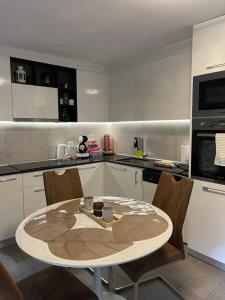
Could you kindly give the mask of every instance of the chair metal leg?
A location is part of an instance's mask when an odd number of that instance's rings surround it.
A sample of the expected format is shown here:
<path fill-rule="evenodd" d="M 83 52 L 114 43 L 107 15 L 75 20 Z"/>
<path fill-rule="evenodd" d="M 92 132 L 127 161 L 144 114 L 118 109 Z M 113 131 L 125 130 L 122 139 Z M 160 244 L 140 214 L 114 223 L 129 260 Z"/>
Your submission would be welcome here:
<path fill-rule="evenodd" d="M 146 279 L 138 281 L 137 283 L 133 283 L 118 287 L 114 288 L 114 291 L 117 292 L 124 290 L 128 288 L 134 287 L 134 294 L 135 300 L 138 300 L 139 286 L 140 284 L 145 283 L 149 281 L 155 280 L 155 279 L 159 278 L 168 286 L 182 299 L 184 299 L 184 298 L 166 279 L 160 275 L 156 275 Z"/>

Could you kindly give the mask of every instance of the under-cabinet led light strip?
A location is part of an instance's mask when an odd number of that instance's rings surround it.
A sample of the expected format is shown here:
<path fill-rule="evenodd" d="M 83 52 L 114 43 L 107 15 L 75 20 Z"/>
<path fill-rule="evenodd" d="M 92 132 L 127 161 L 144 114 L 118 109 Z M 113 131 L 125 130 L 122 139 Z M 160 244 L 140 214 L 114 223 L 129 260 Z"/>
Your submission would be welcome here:
<path fill-rule="evenodd" d="M 26 122 L 4 121 L 0 121 L 0 125 L 11 125 L 16 127 L 17 126 L 39 126 L 43 127 L 54 126 L 69 126 L 67 127 L 74 126 L 97 125 L 125 125 L 146 124 L 163 124 L 167 125 L 177 123 L 185 124 L 189 124 L 190 123 L 190 119 L 179 119 L 177 120 L 157 120 L 137 121 L 128 121 L 108 122 L 30 122 Z"/>

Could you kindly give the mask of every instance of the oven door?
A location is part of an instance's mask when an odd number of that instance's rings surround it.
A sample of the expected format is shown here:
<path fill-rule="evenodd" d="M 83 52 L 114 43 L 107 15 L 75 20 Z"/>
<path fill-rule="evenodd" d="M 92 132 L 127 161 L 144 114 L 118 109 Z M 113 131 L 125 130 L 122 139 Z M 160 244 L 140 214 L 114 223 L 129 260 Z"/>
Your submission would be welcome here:
<path fill-rule="evenodd" d="M 191 175 L 200 179 L 209 179 L 213 181 L 218 182 L 225 181 L 225 167 L 215 165 L 215 158 L 216 152 L 215 137 L 216 131 L 206 131 L 194 130 L 192 137 L 192 154 L 191 171 Z M 219 130 L 220 133 L 225 133 L 225 129 L 224 131 Z"/>
<path fill-rule="evenodd" d="M 199 117 L 220 116 L 225 115 L 225 71 L 220 72 L 203 75 L 194 77 L 193 82 L 193 117 Z"/>

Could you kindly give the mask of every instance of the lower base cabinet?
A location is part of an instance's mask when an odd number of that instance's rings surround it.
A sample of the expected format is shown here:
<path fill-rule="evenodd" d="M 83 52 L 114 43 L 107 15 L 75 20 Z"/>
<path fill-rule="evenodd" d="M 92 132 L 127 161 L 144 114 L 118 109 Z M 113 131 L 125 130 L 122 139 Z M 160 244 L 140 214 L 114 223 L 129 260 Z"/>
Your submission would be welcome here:
<path fill-rule="evenodd" d="M 195 180 L 192 193 L 189 210 L 189 226 L 190 230 L 189 235 L 189 242 L 188 247 L 192 250 L 219 262 L 225 264 L 225 185 L 211 183 Z"/>
<path fill-rule="evenodd" d="M 100 196 L 104 195 L 104 163 L 96 163 L 94 164 L 89 164 L 82 166 L 78 166 L 79 173 L 83 190 L 84 195 L 86 196 L 90 195 L 91 196 Z"/>
<path fill-rule="evenodd" d="M 149 182 L 143 181 L 143 197 L 144 201 L 148 203 L 152 203 L 154 196 L 157 186 L 157 184 Z"/>
<path fill-rule="evenodd" d="M 44 185 L 38 185 L 40 186 L 35 186 L 24 188 L 24 217 L 26 217 L 30 215 L 30 214 L 43 207 L 46 206 L 46 201 Z"/>
<path fill-rule="evenodd" d="M 128 167 L 123 165 L 108 163 L 106 163 L 104 171 L 105 175 L 104 176 L 105 183 L 104 184 L 105 189 L 104 194 L 107 196 L 118 196 L 132 198 L 143 201 L 143 197 L 142 174 L 142 169 L 132 167 Z"/>
<path fill-rule="evenodd" d="M 46 206 L 46 199 L 44 186 L 43 179 L 43 170 L 38 172 L 24 173 L 23 176 L 23 181 L 24 203 L 24 217 L 26 217 L 37 210 L 45 206 Z M 92 195 L 94 196 L 103 195 L 104 191 L 103 165 L 102 163 L 101 163 L 94 164 L 89 164 L 78 166 L 76 167 L 78 168 L 84 195 Z M 66 169 L 65 168 L 61 169 L 53 169 L 59 175 L 63 174 Z M 73 166 L 69 168 L 74 168 Z"/>
<path fill-rule="evenodd" d="M 0 212 L 0 241 L 13 237 L 15 234 L 15 232 L 19 224 L 23 219 L 23 200 L 22 179 L 22 175 L 12 175 L 8 176 L 0 176 L 0 203 L 1 207 Z"/>

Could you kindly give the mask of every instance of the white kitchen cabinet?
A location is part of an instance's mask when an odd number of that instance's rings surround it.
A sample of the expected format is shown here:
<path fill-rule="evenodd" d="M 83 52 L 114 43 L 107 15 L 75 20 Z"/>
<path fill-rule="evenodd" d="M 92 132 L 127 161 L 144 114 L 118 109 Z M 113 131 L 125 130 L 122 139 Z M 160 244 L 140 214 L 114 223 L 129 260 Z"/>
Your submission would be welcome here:
<path fill-rule="evenodd" d="M 105 177 L 104 175 L 105 183 L 105 195 L 112 196 L 118 196 L 131 198 L 143 201 L 142 173 L 142 169 L 135 168 L 122 165 L 119 164 L 105 163 Z"/>
<path fill-rule="evenodd" d="M 104 74 L 79 70 L 77 70 L 77 94 L 78 116 L 78 122 L 102 122 L 107 121 L 108 101 L 108 77 Z"/>
<path fill-rule="evenodd" d="M 54 120 L 58 120 L 58 88 L 53 88 L 38 86 L 29 85 L 12 83 L 13 110 L 13 119 L 37 119 Z"/>
<path fill-rule="evenodd" d="M 143 197 L 144 201 L 148 203 L 152 203 L 154 196 L 157 186 L 157 184 L 151 182 L 147 182 L 143 181 Z"/>
<path fill-rule="evenodd" d="M 0 56 L 0 108 L 1 106 L 0 113 L 0 121 L 12 121 L 13 118 L 12 113 L 12 100 L 11 85 L 10 64 L 10 58 L 6 56 Z"/>
<path fill-rule="evenodd" d="M 155 120 L 163 120 L 186 119 L 190 117 L 190 98 L 191 76 L 191 50 L 187 50 L 155 61 L 115 73 L 109 76 L 109 121 L 132 121 Z"/>
<path fill-rule="evenodd" d="M 43 180 L 43 172 L 45 171 L 35 171 L 37 172 L 33 172 L 25 173 L 23 175 L 23 197 L 24 205 L 23 203 L 24 213 L 24 217 L 26 217 L 30 215 L 30 214 L 43 207 L 46 206 L 46 201 L 44 185 Z"/>
<path fill-rule="evenodd" d="M 134 90 L 133 69 L 128 69 L 114 73 L 109 75 L 109 120 L 114 122 L 119 121 L 131 121 L 136 119 L 135 114 L 137 104 L 135 99 Z"/>
<path fill-rule="evenodd" d="M 194 76 L 197 75 L 220 71 L 225 70 L 225 38 L 224 40 L 225 32 L 225 16 L 224 16 L 205 22 L 198 25 L 194 26 L 193 39 L 193 57 L 192 72 Z"/>
<path fill-rule="evenodd" d="M 97 163 L 93 164 L 90 164 L 78 166 L 79 172 L 80 177 L 84 195 L 101 196 L 104 194 L 104 164 L 102 163 Z"/>
<path fill-rule="evenodd" d="M 225 194 L 225 186 L 223 185 L 211 183 L 195 180 L 192 193 L 189 210 L 189 243 L 188 245 L 190 249 L 195 251 L 219 262 L 225 264 Z"/>
<path fill-rule="evenodd" d="M 46 206 L 46 201 L 44 185 L 39 185 L 41 186 L 36 186 L 24 188 L 23 193 L 24 191 L 24 217 L 26 217 L 30 215 L 30 214 L 43 207 Z"/>
<path fill-rule="evenodd" d="M 0 201 L 1 205 L 0 214 L 0 241 L 13 237 L 17 228 L 19 224 L 23 219 L 23 202 L 22 179 L 22 175 L 8 175 L 6 176 L 0 176 L 0 194 L 1 196 Z"/>

